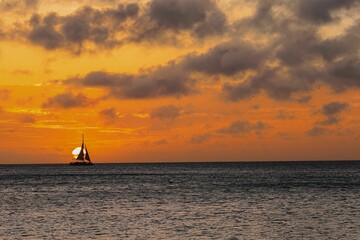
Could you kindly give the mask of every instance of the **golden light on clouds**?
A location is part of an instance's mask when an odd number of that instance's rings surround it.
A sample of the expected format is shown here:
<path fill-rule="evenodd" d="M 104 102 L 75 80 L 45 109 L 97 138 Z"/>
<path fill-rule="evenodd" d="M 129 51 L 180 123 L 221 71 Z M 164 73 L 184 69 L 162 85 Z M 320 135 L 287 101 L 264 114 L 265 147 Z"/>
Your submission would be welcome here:
<path fill-rule="evenodd" d="M 185 0 L 117 1 L 42 1 L 0 1 L 0 8 L 3 13 L 0 19 L 0 163 L 68 163 L 72 149 L 78 145 L 79 137 L 84 132 L 94 162 L 209 161 L 236 161 L 358 159 L 360 155 L 358 144 L 360 137 L 360 101 L 359 97 L 360 77 L 359 4 L 355 1 L 333 1 L 323 8 L 314 1 L 250 1 L 215 0 L 189 1 Z"/>

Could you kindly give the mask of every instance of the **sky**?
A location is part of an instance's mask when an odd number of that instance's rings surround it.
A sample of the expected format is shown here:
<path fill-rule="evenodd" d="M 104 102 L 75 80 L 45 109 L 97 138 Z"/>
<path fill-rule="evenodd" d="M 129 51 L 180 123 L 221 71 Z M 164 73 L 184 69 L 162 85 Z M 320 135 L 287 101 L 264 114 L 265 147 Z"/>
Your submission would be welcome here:
<path fill-rule="evenodd" d="M 85 140 L 93 162 L 165 162 L 222 161 L 352 160 L 360 159 L 360 2 L 355 0 L 155 0 L 130 1 L 125 0 L 0 0 L 0 164 L 16 163 L 69 163 L 73 149 L 81 145 L 81 134 L 85 133 Z"/>

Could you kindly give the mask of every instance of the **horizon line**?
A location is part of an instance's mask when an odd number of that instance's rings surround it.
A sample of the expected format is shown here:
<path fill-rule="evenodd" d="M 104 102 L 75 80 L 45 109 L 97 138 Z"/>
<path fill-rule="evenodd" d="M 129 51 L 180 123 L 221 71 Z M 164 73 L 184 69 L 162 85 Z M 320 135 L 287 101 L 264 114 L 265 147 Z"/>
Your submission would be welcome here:
<path fill-rule="evenodd" d="M 197 163 L 308 163 L 315 162 L 319 163 L 340 162 L 360 162 L 360 159 L 356 159 L 348 160 L 350 159 L 342 160 L 338 160 L 340 159 L 334 160 L 325 159 L 323 160 L 268 160 L 270 161 L 265 160 L 261 160 L 255 161 L 251 160 L 239 161 L 177 161 L 171 162 L 163 161 L 155 162 L 157 161 L 151 162 L 141 162 L 143 161 L 137 162 L 100 162 L 98 163 L 94 162 L 94 165 L 116 164 L 168 164 Z M 69 165 L 69 163 L 0 163 L 0 165 Z"/>

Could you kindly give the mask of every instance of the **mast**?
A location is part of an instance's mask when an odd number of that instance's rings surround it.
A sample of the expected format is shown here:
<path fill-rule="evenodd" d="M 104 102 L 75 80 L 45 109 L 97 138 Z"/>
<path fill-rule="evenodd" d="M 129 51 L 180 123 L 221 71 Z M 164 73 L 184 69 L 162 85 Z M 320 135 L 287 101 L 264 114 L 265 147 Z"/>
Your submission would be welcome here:
<path fill-rule="evenodd" d="M 84 134 L 82 134 L 82 143 L 80 152 L 77 158 L 77 160 L 84 160 Z"/>

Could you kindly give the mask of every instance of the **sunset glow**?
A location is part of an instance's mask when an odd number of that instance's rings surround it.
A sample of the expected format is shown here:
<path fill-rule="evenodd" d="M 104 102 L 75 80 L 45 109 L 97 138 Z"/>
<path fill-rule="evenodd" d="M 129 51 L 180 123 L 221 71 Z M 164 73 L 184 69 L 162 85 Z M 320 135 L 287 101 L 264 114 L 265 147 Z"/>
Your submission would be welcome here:
<path fill-rule="evenodd" d="M 360 158 L 360 4 L 356 1 L 337 1 L 320 6 L 319 1 L 294 1 L 170 0 L 116 1 L 0 0 L 0 151 L 0 163 L 68 163 L 72 149 L 81 143 L 81 133 L 85 135 L 86 143 L 94 163 L 111 162 L 257 161 L 314 160 L 352 160 Z M 322 15 L 315 12 L 322 7 Z"/>
<path fill-rule="evenodd" d="M 81 151 L 81 147 L 76 147 L 72 152 L 72 154 L 74 158 L 75 159 L 76 159 Z M 83 150 L 84 156 L 86 154 L 86 150 L 84 148 Z"/>

